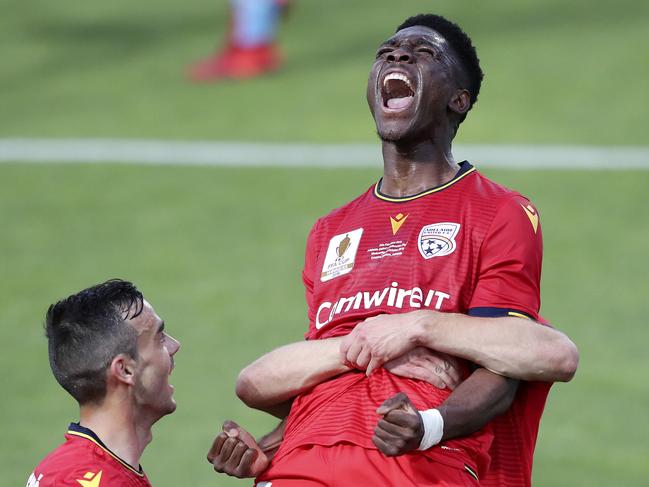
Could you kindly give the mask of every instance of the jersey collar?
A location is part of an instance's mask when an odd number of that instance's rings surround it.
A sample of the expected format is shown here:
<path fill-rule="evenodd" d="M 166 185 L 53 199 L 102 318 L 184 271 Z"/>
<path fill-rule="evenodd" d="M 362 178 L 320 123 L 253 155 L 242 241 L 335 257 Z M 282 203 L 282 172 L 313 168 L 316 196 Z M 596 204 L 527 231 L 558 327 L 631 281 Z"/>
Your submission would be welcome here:
<path fill-rule="evenodd" d="M 459 164 L 460 168 L 454 177 L 449 181 L 441 185 L 423 191 L 414 195 L 401 197 L 393 197 L 385 195 L 381 191 L 382 177 L 374 187 L 374 195 L 379 199 L 386 201 L 399 203 L 411 201 L 443 190 L 451 186 L 476 170 L 468 161 L 464 161 Z"/>
<path fill-rule="evenodd" d="M 141 477 L 144 477 L 144 473 L 140 464 L 137 470 L 119 457 L 109 449 L 93 431 L 80 425 L 79 423 L 71 423 L 68 428 L 67 434 L 80 437 L 88 440 L 94 443 L 106 452 L 126 468 Z"/>

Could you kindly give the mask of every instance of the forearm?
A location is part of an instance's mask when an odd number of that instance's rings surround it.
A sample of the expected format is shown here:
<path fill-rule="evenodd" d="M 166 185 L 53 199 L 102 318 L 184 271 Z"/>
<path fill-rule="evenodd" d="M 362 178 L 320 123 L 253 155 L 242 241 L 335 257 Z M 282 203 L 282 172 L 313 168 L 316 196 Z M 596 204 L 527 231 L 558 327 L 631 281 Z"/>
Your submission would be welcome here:
<path fill-rule="evenodd" d="M 241 371 L 237 380 L 236 389 L 237 396 L 250 407 L 263 410 L 280 417 L 277 411 L 273 412 L 272 408 L 293 398 L 302 392 L 326 380 L 350 369 L 341 362 L 339 351 L 339 337 L 330 339 L 307 341 L 290 344 L 276 349 L 264 355 Z"/>
<path fill-rule="evenodd" d="M 495 417 L 505 412 L 510 406 L 515 396 L 518 385 L 518 381 L 495 374 L 483 368 L 479 368 L 455 389 L 443 404 L 437 408 L 444 419 L 443 440 L 469 435 L 482 428 Z"/>
<path fill-rule="evenodd" d="M 577 367 L 579 356 L 576 346 L 566 335 L 550 327 L 540 325 L 534 321 L 514 317 L 486 318 L 472 317 L 460 314 L 426 311 L 415 311 L 414 341 L 419 345 L 469 360 L 501 375 L 521 380 L 554 381 L 568 381 L 572 379 Z"/>
<path fill-rule="evenodd" d="M 285 421 L 283 418 L 278 425 L 269 433 L 259 438 L 257 442 L 260 448 L 267 456 L 269 460 L 272 460 L 283 440 L 285 428 Z"/>

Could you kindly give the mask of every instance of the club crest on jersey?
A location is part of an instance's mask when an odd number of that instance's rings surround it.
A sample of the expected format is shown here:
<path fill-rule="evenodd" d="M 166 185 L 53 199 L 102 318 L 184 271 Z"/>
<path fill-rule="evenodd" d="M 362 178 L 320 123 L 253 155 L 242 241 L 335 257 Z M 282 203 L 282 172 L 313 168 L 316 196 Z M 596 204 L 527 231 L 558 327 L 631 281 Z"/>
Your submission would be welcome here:
<path fill-rule="evenodd" d="M 456 247 L 455 237 L 458 233 L 460 228 L 460 224 L 447 222 L 437 223 L 425 226 L 420 231 L 418 239 L 418 247 L 422 256 L 427 259 L 449 255 L 455 251 Z"/>
<path fill-rule="evenodd" d="M 356 254 L 360 243 L 363 228 L 358 229 L 335 236 L 330 240 L 323 266 L 320 281 L 325 282 L 340 276 L 350 273 L 354 266 Z"/>

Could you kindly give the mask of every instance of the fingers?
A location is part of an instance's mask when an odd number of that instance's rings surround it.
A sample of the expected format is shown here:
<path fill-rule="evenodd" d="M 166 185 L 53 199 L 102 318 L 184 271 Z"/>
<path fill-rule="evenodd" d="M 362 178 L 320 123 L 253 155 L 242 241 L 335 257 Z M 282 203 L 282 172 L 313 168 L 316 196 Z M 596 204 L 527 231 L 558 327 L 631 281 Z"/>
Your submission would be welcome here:
<path fill-rule="evenodd" d="M 253 461 L 257 453 L 257 452 L 249 448 L 243 442 L 239 442 L 234 447 L 229 458 L 226 460 L 224 470 L 231 475 L 238 477 L 240 477 L 244 472 L 243 458 L 247 451 L 251 453 Z M 250 458 L 250 454 L 249 456 L 246 458 Z"/>
<path fill-rule="evenodd" d="M 208 453 L 208 461 L 212 464 L 215 471 L 240 478 L 253 477 L 252 466 L 258 454 L 256 450 L 250 448 L 241 440 L 235 437 L 230 437 L 224 432 L 217 436 L 213 446 Z"/>
<path fill-rule="evenodd" d="M 414 378 L 425 381 L 434 386 L 440 389 L 443 389 L 447 387 L 447 384 L 443 375 L 437 375 L 433 373 L 428 369 L 424 367 L 414 367 L 413 370 Z"/>
<path fill-rule="evenodd" d="M 238 436 L 238 430 L 240 429 L 239 425 L 235 422 L 231 420 L 225 420 L 222 426 L 222 431 L 232 437 L 237 436 Z"/>
<path fill-rule="evenodd" d="M 375 429 L 375 434 L 380 432 L 382 437 L 404 437 L 408 435 L 412 429 L 418 426 L 417 418 L 412 415 L 408 415 L 410 418 L 401 417 L 397 419 L 392 417 L 392 419 L 382 418 L 378 423 Z M 389 416 L 398 412 L 394 412 L 387 416 Z M 408 413 L 400 412 L 400 413 L 405 415 Z"/>
<path fill-rule="evenodd" d="M 341 343 L 340 354 L 342 362 L 358 369 L 365 370 L 372 359 L 371 349 L 363 340 L 358 338 L 356 333 L 353 330 Z"/>
<path fill-rule="evenodd" d="M 383 362 L 382 358 L 376 356 L 372 356 L 371 359 L 367 365 L 366 371 L 366 375 L 369 377 L 374 370 L 382 366 L 384 362 Z"/>
<path fill-rule="evenodd" d="M 402 377 L 424 381 L 438 388 L 443 389 L 448 385 L 442 379 L 431 371 L 431 365 L 428 361 L 420 360 L 409 360 L 407 356 L 402 356 L 383 364 L 383 367 L 391 373 Z"/>
<path fill-rule="evenodd" d="M 416 409 L 412 408 L 406 411 L 402 410 L 395 410 L 390 412 L 383 417 L 381 425 L 382 429 L 393 434 L 402 434 L 401 428 L 405 428 L 409 430 L 419 429 L 422 423 L 421 417 Z"/>
<path fill-rule="evenodd" d="M 258 452 L 252 449 L 248 448 L 244 453 L 239 464 L 236 469 L 236 476 L 239 478 L 243 478 L 256 476 L 256 473 L 252 471 L 252 467 L 255 460 L 258 455 Z"/>
<path fill-rule="evenodd" d="M 215 439 L 207 455 L 207 460 L 212 464 L 215 471 L 240 478 L 255 477 L 267 468 L 269 461 L 267 456 L 262 452 L 254 438 L 234 421 L 228 420 L 223 423 L 222 430 Z"/>
<path fill-rule="evenodd" d="M 436 382 L 441 382 L 441 386 L 438 387 L 442 389 L 451 384 L 455 384 L 455 380 L 449 375 L 448 371 L 444 370 L 441 366 L 435 366 L 435 373 L 437 378 Z"/>
<path fill-rule="evenodd" d="M 228 420 L 223 425 L 223 431 L 230 437 L 234 437 L 238 438 L 242 441 L 249 447 L 253 449 L 260 449 L 255 439 L 246 430 L 239 426 L 236 422 Z"/>
<path fill-rule="evenodd" d="M 405 410 L 410 406 L 410 402 L 408 396 L 401 392 L 400 392 L 395 395 L 385 400 L 383 404 L 376 410 L 377 414 L 381 415 L 385 415 L 392 411 L 396 409 L 401 409 Z"/>
<path fill-rule="evenodd" d="M 462 375 L 462 366 L 457 358 L 444 354 L 443 354 L 445 365 L 445 369 L 448 375 L 451 380 L 447 384 L 451 390 L 455 389 L 463 380 Z"/>
<path fill-rule="evenodd" d="M 386 456 L 396 456 L 397 452 L 396 448 L 388 442 L 384 440 L 380 437 L 378 435 L 374 434 L 372 438 L 372 441 L 377 448 Z"/>
<path fill-rule="evenodd" d="M 355 361 L 355 365 L 361 370 L 369 368 L 368 366 L 374 359 L 372 358 L 370 350 L 366 347 L 362 346 Z M 367 375 L 369 376 L 369 371 L 367 371 Z"/>
<path fill-rule="evenodd" d="M 235 438 L 228 437 L 224 442 L 219 455 L 215 459 L 218 463 L 221 469 L 218 471 L 224 471 L 225 465 L 229 459 L 236 445 L 241 442 Z M 216 470 L 216 463 L 213 462 L 213 464 Z"/>
<path fill-rule="evenodd" d="M 421 418 L 418 412 L 412 406 L 409 401 L 404 402 L 404 397 L 407 401 L 405 394 L 398 394 L 384 403 L 385 409 L 398 405 L 398 409 L 393 409 L 387 412 L 379 421 L 374 431 L 372 440 L 379 450 L 388 456 L 393 456 L 402 454 L 415 449 L 419 446 L 423 433 L 423 428 Z"/>
<path fill-rule="evenodd" d="M 436 387 L 441 388 L 449 387 L 451 389 L 455 388 L 461 381 L 460 370 L 452 366 L 451 362 L 446 359 L 446 355 L 428 351 L 424 354 L 418 354 L 418 356 L 413 358 L 414 365 L 426 369 L 426 373 L 419 370 L 416 372 L 423 375 L 423 379 Z"/>
<path fill-rule="evenodd" d="M 207 457 L 208 462 L 212 463 L 215 457 L 219 455 L 221 451 L 223 444 L 228 437 L 227 433 L 222 432 L 216 437 L 212 445 L 212 446 L 208 452 Z"/>
<path fill-rule="evenodd" d="M 440 354 L 438 355 L 430 355 L 426 358 L 428 363 L 427 367 L 431 368 L 431 372 L 438 376 L 452 391 L 462 380 L 460 367 L 453 364 L 458 365 L 455 359 L 444 354 Z"/>
<path fill-rule="evenodd" d="M 361 353 L 363 349 L 363 344 L 358 340 L 354 340 L 353 332 L 345 338 L 350 340 L 343 340 L 343 344 L 347 343 L 346 351 L 343 355 L 341 345 L 341 358 L 343 363 L 347 363 L 352 364 L 355 368 L 358 364 L 358 360 Z"/>

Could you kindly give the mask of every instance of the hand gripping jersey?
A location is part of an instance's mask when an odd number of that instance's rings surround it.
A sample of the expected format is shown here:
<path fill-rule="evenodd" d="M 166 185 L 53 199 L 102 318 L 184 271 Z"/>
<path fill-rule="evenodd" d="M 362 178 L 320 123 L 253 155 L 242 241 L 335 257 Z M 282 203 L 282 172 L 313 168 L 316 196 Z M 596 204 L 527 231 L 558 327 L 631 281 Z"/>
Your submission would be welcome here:
<path fill-rule="evenodd" d="M 66 441 L 45 457 L 34 470 L 27 482 L 27 487 L 51 487 L 58 486 L 81 487 L 109 487 L 113 486 L 128 487 L 150 487 L 151 485 L 141 467 L 135 469 L 111 452 L 92 431 L 75 423 L 71 423 L 65 437 Z"/>
<path fill-rule="evenodd" d="M 308 238 L 303 277 L 310 321 L 306 339 L 318 339 L 344 335 L 363 319 L 383 313 L 400 313 L 422 309 L 490 316 L 515 315 L 538 319 L 540 278 L 542 255 L 542 239 L 537 210 L 526 198 L 489 180 L 477 172 L 468 162 L 463 162 L 454 180 L 411 197 L 395 198 L 381 194 L 380 182 L 354 200 L 317 221 Z M 302 445 L 331 445 L 343 442 L 375 450 L 371 438 L 378 419 L 375 410 L 384 400 L 400 391 L 406 393 L 419 410 L 439 406 L 450 394 L 449 389 L 441 390 L 423 382 L 397 377 L 381 369 L 368 378 L 361 372 L 350 372 L 325 382 L 296 398 L 287 422 L 284 441 L 276 459 Z M 493 433 L 490 426 L 470 436 L 446 441 L 424 452 L 415 452 L 445 465 L 470 469 L 484 475 L 488 466 Z M 517 448 L 525 449 L 530 462 L 547 388 L 538 400 L 528 401 L 515 411 L 523 412 L 506 424 L 505 430 L 518 434 L 512 427 L 530 419 L 530 423 L 517 441 Z"/>

